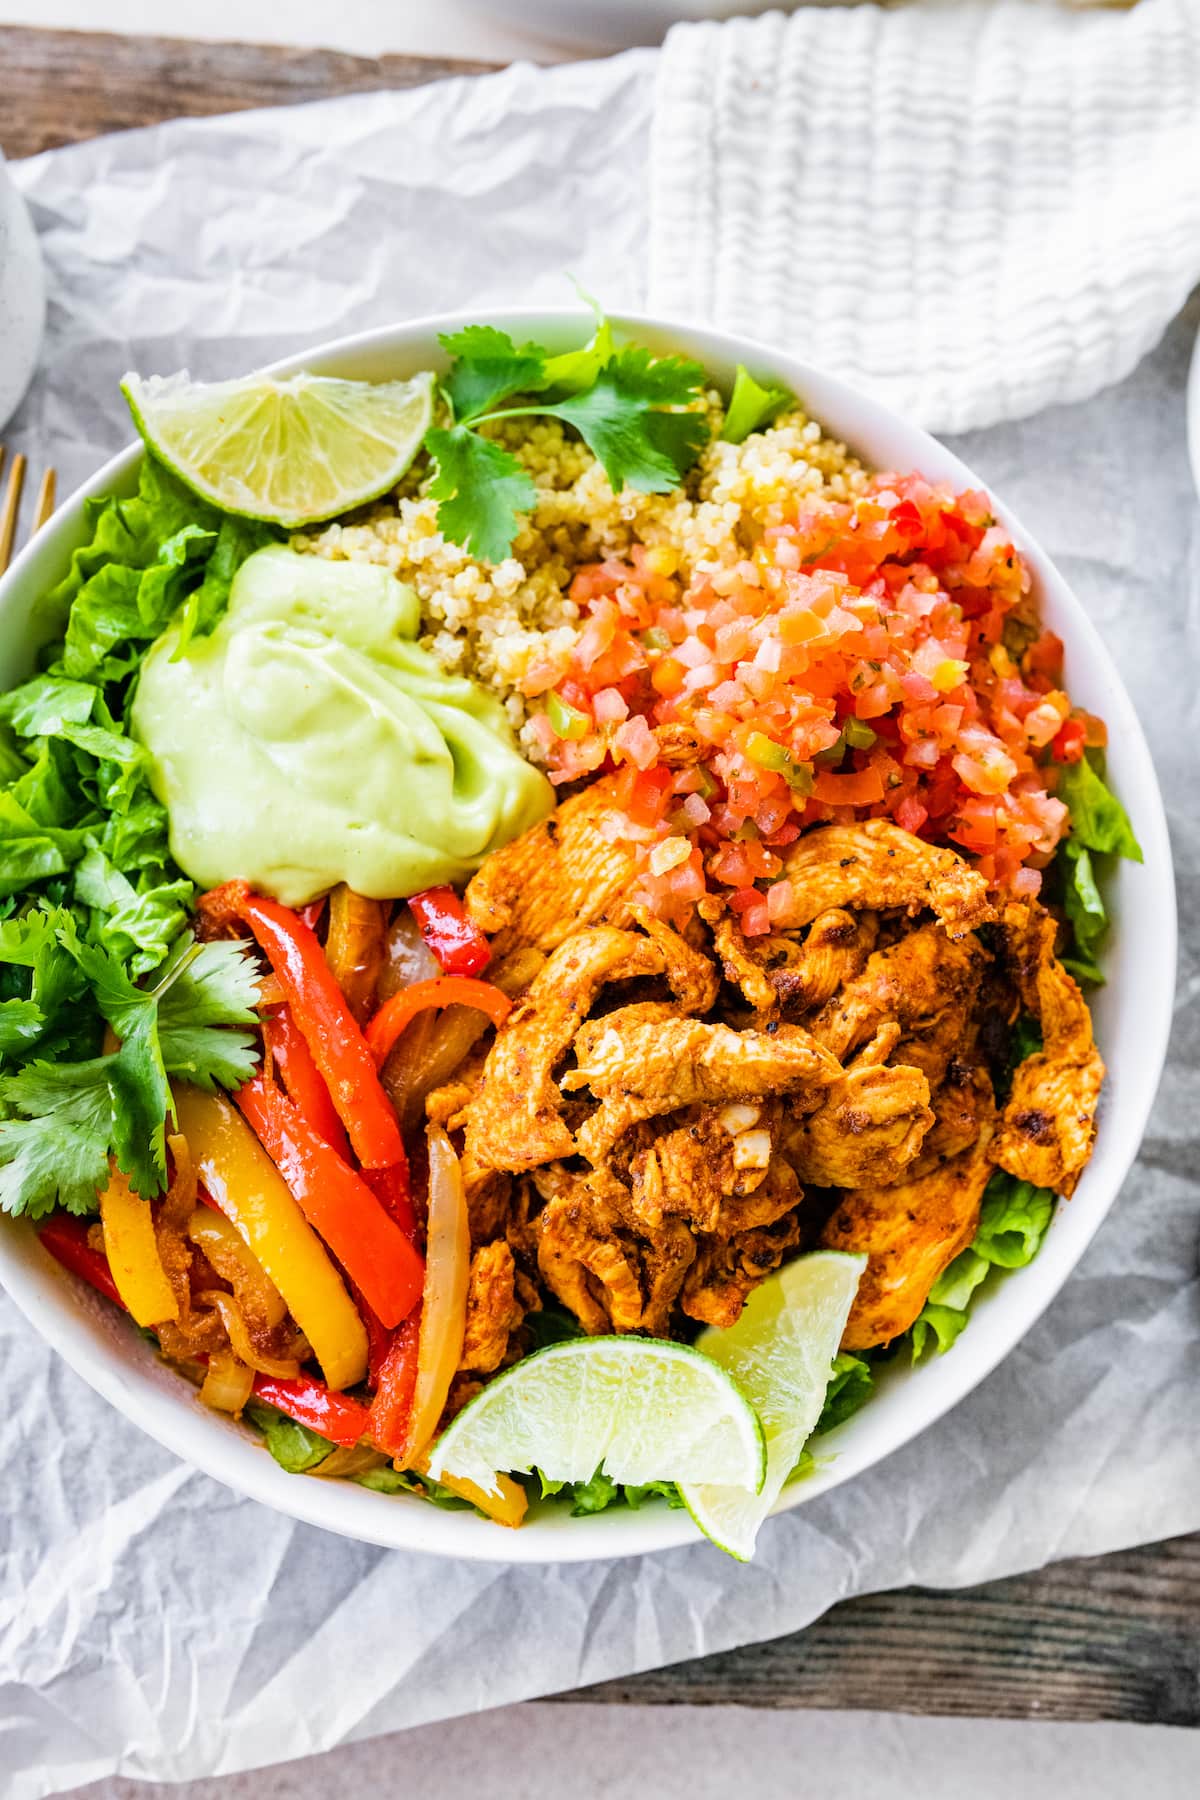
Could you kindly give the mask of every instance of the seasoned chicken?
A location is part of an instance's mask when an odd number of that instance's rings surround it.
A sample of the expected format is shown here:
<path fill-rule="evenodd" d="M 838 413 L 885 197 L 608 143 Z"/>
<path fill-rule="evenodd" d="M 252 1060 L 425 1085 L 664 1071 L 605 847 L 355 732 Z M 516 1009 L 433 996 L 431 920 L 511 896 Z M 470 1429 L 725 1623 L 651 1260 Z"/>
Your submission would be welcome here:
<path fill-rule="evenodd" d="M 731 914 L 719 910 L 719 903 L 701 901 L 699 910 L 712 926 L 714 944 L 727 980 L 739 987 L 750 1006 L 766 1016 L 776 1016 L 781 1009 L 796 1016 L 826 1003 L 843 983 L 859 974 L 876 941 L 878 926 L 875 914 L 832 909 L 814 919 L 805 937 L 781 933 L 747 941 Z"/>
<path fill-rule="evenodd" d="M 880 1065 L 870 1061 L 852 1064 L 829 1088 L 815 1112 L 794 1119 L 784 1138 L 784 1151 L 801 1181 L 821 1186 L 849 1188 L 892 1184 L 900 1180 L 918 1153 L 934 1120 L 928 1083 L 922 1071 L 907 1065 Z"/>
<path fill-rule="evenodd" d="M 801 1228 L 794 1202 L 774 1223 L 750 1228 L 725 1238 L 709 1237 L 699 1241 L 694 1261 L 686 1274 L 680 1304 L 685 1315 L 707 1324 L 726 1329 L 736 1323 L 750 1293 L 783 1262 L 786 1255 L 800 1242 Z"/>
<path fill-rule="evenodd" d="M 806 1096 L 795 1104 L 818 1105 L 821 1091 L 842 1073 L 837 1062 L 800 1027 L 784 1024 L 771 1031 L 735 1031 L 723 1024 L 664 1015 L 662 1007 L 633 1004 L 583 1026 L 575 1040 L 577 1066 L 561 1082 L 566 1092 L 587 1088 L 602 1104 L 578 1131 L 577 1147 L 592 1163 L 599 1163 L 623 1131 L 639 1121 L 695 1103 L 728 1101 L 781 1093 Z"/>
<path fill-rule="evenodd" d="M 464 902 L 474 925 L 491 936 L 494 956 L 503 957 L 518 948 L 533 947 L 549 953 L 580 928 L 600 921 L 627 926 L 631 918 L 629 896 L 634 886 L 636 854 L 613 803 L 613 779 L 597 781 L 562 803 L 550 818 L 489 855 L 468 885 Z"/>
<path fill-rule="evenodd" d="M 721 1107 L 703 1106 L 689 1108 L 670 1129 L 655 1132 L 647 1146 L 633 1153 L 630 1163 L 632 1206 L 638 1218 L 650 1229 L 657 1229 L 665 1216 L 681 1218 L 694 1232 L 717 1233 L 730 1202 L 755 1192 L 765 1182 L 779 1119 L 779 1104 L 735 1103 Z M 794 1193 L 784 1204 L 795 1204 Z"/>
<path fill-rule="evenodd" d="M 994 1165 L 989 1149 L 990 1130 L 985 1126 L 975 1144 L 936 1168 L 897 1185 L 864 1187 L 846 1193 L 825 1226 L 820 1242 L 827 1248 L 868 1254 L 869 1261 L 861 1279 L 842 1340 L 843 1349 L 854 1350 L 885 1343 L 907 1330 L 923 1307 L 934 1281 L 975 1235 L 983 1192 Z"/>
<path fill-rule="evenodd" d="M 576 933 L 552 953 L 521 1002 L 497 1032 L 475 1095 L 464 1109 L 466 1157 L 480 1166 L 518 1172 L 573 1153 L 573 1136 L 562 1116 L 560 1095 L 552 1074 L 606 981 L 662 974 L 665 958 L 656 941 L 640 933 L 599 925 Z"/>
<path fill-rule="evenodd" d="M 996 1109 L 992 1082 L 985 1065 L 957 1061 L 950 1064 L 944 1080 L 930 1098 L 935 1120 L 906 1176 L 910 1180 L 941 1166 L 972 1146 L 982 1135 L 990 1138 L 995 1131 Z"/>
<path fill-rule="evenodd" d="M 859 825 L 833 825 L 808 831 L 784 856 L 784 873 L 790 884 L 791 904 L 775 926 L 784 931 L 804 926 L 831 908 L 882 910 L 902 908 L 913 916 L 927 908 L 935 912 L 949 935 L 957 939 L 994 916 L 984 878 L 952 850 L 933 847 L 886 820 L 878 819 Z"/>
<path fill-rule="evenodd" d="M 664 1219 L 652 1234 L 639 1232 L 631 1211 L 628 1191 L 604 1169 L 582 1175 L 556 1164 L 535 1173 L 537 1189 L 549 1196 L 531 1226 L 539 1270 L 546 1286 L 573 1312 L 588 1333 L 639 1331 L 665 1336 L 683 1278 L 695 1254 L 695 1240 L 682 1222 Z"/>
<path fill-rule="evenodd" d="M 507 1352 L 510 1336 L 523 1322 L 525 1310 L 517 1297 L 517 1269 L 511 1249 L 503 1238 L 484 1245 L 475 1252 L 471 1262 L 467 1298 L 466 1326 L 459 1370 L 488 1374 L 499 1367 Z"/>
<path fill-rule="evenodd" d="M 842 1060 L 887 1021 L 899 1022 L 906 1033 L 926 1033 L 949 1019 L 956 1039 L 964 1019 L 973 1007 L 987 954 L 974 936 L 953 940 L 939 924 L 931 922 L 905 933 L 896 942 L 870 954 L 862 970 L 829 1001 L 809 1026 L 814 1038 Z"/>
<path fill-rule="evenodd" d="M 1106 1069 L 1093 1040 L 1091 1017 L 1078 985 L 1054 955 L 1056 928 L 1054 918 L 1036 902 L 1008 904 L 1002 922 L 1008 965 L 1024 1006 L 1040 1020 L 1044 1048 L 1018 1065 L 993 1149 L 996 1163 L 1012 1175 L 1069 1197 L 1090 1157 L 1095 1132 L 1095 1113 Z"/>

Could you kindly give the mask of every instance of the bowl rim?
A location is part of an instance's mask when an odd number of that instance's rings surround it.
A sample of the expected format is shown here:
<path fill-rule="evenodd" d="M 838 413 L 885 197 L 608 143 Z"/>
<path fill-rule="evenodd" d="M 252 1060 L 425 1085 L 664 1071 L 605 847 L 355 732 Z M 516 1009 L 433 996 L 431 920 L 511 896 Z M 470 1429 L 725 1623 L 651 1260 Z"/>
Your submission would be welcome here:
<path fill-rule="evenodd" d="M 813 1475 L 783 1491 L 776 1514 L 809 1503 L 893 1454 L 966 1397 L 1025 1336 L 1067 1279 L 1113 1204 L 1140 1145 L 1166 1056 L 1175 981 L 1177 930 L 1171 852 L 1163 804 L 1148 746 L 1117 669 L 1082 602 L 1026 526 L 955 453 L 871 395 L 777 347 L 685 319 L 626 312 L 612 315 L 615 327 L 660 347 L 681 346 L 704 362 L 745 363 L 784 377 L 806 406 L 815 387 L 862 420 L 862 431 L 844 433 L 871 461 L 870 440 L 894 432 L 912 444 L 910 465 L 965 487 L 984 487 L 1040 584 L 1071 617 L 1068 651 L 1080 643 L 1106 685 L 1106 722 L 1119 730 L 1122 756 L 1137 788 L 1137 828 L 1144 852 L 1145 908 L 1152 917 L 1152 979 L 1139 990 L 1139 1065 L 1131 1074 L 1138 1090 L 1120 1143 L 1104 1143 L 1103 1165 L 1089 1184 L 1086 1213 L 1074 1201 L 1064 1230 L 1053 1229 L 1035 1263 L 1003 1280 L 950 1356 L 901 1379 L 910 1394 L 899 1421 L 871 1428 L 870 1409 L 826 1438 L 833 1459 Z M 280 1513 L 350 1538 L 391 1548 L 504 1564 L 575 1562 L 631 1556 L 703 1542 L 688 1514 L 657 1507 L 642 1513 L 619 1509 L 587 1518 L 533 1517 L 518 1531 L 505 1531 L 472 1513 L 444 1512 L 414 1498 L 378 1494 L 347 1483 L 295 1478 L 279 1467 L 249 1430 L 201 1410 L 192 1391 L 171 1375 L 169 1389 L 152 1377 L 165 1366 L 141 1339 L 109 1325 L 124 1323 L 52 1260 L 23 1221 L 0 1220 L 0 1281 L 29 1322 L 92 1388 L 182 1460 Z M 434 361 L 437 335 L 480 320 L 537 337 L 570 334 L 593 319 L 582 307 L 479 307 L 380 326 L 323 343 L 267 364 L 264 373 L 331 372 L 362 357 L 418 355 Z M 136 441 L 115 454 L 68 497 L 0 579 L 0 632 L 9 609 L 32 606 L 45 584 L 36 573 L 64 545 L 60 567 L 82 522 L 83 502 L 133 475 L 144 450 Z"/>

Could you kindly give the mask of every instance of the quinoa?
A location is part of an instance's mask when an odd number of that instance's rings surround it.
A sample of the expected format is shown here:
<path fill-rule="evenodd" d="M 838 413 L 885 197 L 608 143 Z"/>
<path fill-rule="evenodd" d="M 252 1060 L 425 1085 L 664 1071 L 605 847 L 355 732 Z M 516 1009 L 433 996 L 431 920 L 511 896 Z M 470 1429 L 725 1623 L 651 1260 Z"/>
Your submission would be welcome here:
<path fill-rule="evenodd" d="M 579 568 L 609 557 L 625 558 L 638 543 L 657 553 L 663 570 L 680 578 L 681 586 L 744 561 L 768 527 L 793 519 L 800 504 L 818 497 L 845 501 L 861 490 L 867 477 L 861 465 L 798 408 L 736 445 L 719 440 L 724 411 L 717 392 L 705 396 L 712 438 L 679 488 L 668 494 L 614 493 L 602 467 L 590 450 L 558 419 L 526 420 L 484 427 L 528 469 L 537 489 L 536 507 L 522 523 L 508 559 L 491 565 L 443 537 L 437 526 L 437 503 L 424 493 L 428 477 L 423 458 L 395 492 L 353 521 L 294 535 L 293 549 L 331 558 L 381 563 L 414 589 L 421 603 L 422 643 L 447 669 L 473 678 L 496 692 L 529 753 L 541 761 L 540 743 L 524 728 L 532 706 L 527 687 L 535 669 L 564 664 L 579 634 L 580 609 L 568 592 Z"/>

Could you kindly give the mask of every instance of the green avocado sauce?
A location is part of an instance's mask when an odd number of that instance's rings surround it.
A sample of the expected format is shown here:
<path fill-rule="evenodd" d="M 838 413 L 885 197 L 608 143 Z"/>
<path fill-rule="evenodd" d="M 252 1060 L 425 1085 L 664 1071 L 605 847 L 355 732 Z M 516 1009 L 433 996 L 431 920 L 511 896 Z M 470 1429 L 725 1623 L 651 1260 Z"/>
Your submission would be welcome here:
<path fill-rule="evenodd" d="M 417 596 L 381 566 L 300 555 L 282 546 L 262 549 L 248 558 L 233 580 L 228 609 L 210 636 L 193 639 L 180 653 L 178 625 L 168 629 L 145 658 L 132 713 L 133 730 L 151 755 L 153 789 L 169 811 L 171 853 L 186 873 L 205 888 L 238 877 L 295 907 L 342 881 L 369 897 L 402 897 L 470 874 L 486 855 L 547 815 L 555 805 L 551 785 L 520 756 L 501 704 L 471 681 L 449 674 L 413 642 L 420 624 Z"/>

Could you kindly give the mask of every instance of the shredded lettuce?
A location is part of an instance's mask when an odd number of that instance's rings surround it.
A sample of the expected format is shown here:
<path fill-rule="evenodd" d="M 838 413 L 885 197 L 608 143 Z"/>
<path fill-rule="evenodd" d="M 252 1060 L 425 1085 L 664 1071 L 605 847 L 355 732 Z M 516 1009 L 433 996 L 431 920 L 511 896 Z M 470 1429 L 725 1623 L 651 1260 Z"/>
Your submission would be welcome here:
<path fill-rule="evenodd" d="M 302 1473 L 317 1467 L 335 1448 L 333 1443 L 270 1406 L 253 1400 L 246 1406 L 243 1416 L 263 1434 L 265 1446 L 278 1464 L 290 1473 Z"/>
<path fill-rule="evenodd" d="M 932 1286 L 925 1306 L 911 1329 L 912 1360 L 917 1363 L 931 1348 L 943 1354 L 956 1340 L 968 1322 L 971 1300 L 993 1267 L 1012 1269 L 1026 1266 L 1037 1255 L 1053 1215 L 1056 1198 L 1050 1189 L 1040 1188 L 997 1170 L 993 1174 L 984 1193 L 977 1232 L 971 1244 L 955 1258 Z"/>
<path fill-rule="evenodd" d="M 814 1436 L 830 1431 L 843 1423 L 863 1406 L 871 1396 L 874 1384 L 874 1375 L 869 1361 L 862 1355 L 841 1351 L 834 1359 L 822 1411 L 814 1430 Z"/>
<path fill-rule="evenodd" d="M 252 1023 L 256 976 L 241 947 L 228 944 L 191 948 L 187 928 L 194 887 L 170 857 L 167 814 L 150 787 L 148 756 L 128 730 L 128 712 L 142 656 L 181 606 L 193 631 L 210 630 L 225 605 L 236 566 L 273 534 L 269 528 L 225 518 L 146 456 L 136 496 L 88 501 L 89 541 L 74 552 L 68 574 L 42 602 L 39 619 L 52 640 L 42 652 L 40 671 L 0 698 L 0 895 L 7 904 L 0 941 L 0 1207 L 37 1216 L 59 1203 L 79 1212 L 93 1209 L 111 1156 L 145 1196 L 159 1191 L 166 1173 L 164 1137 L 171 1074 L 207 1084 L 238 1085 L 258 1060 L 254 1038 L 241 1027 Z M 106 1022 L 121 1040 L 118 1052 L 100 1055 Z"/>
<path fill-rule="evenodd" d="M 1099 985 L 1105 980 L 1098 962 L 1109 921 L 1101 890 L 1103 862 L 1098 867 L 1095 859 L 1122 856 L 1141 863 L 1143 855 L 1123 805 L 1105 782 L 1099 752 L 1091 752 L 1077 763 L 1061 767 L 1056 793 L 1069 809 L 1071 829 L 1056 862 L 1062 903 L 1072 934 L 1072 942 L 1062 963 L 1079 981 Z"/>

